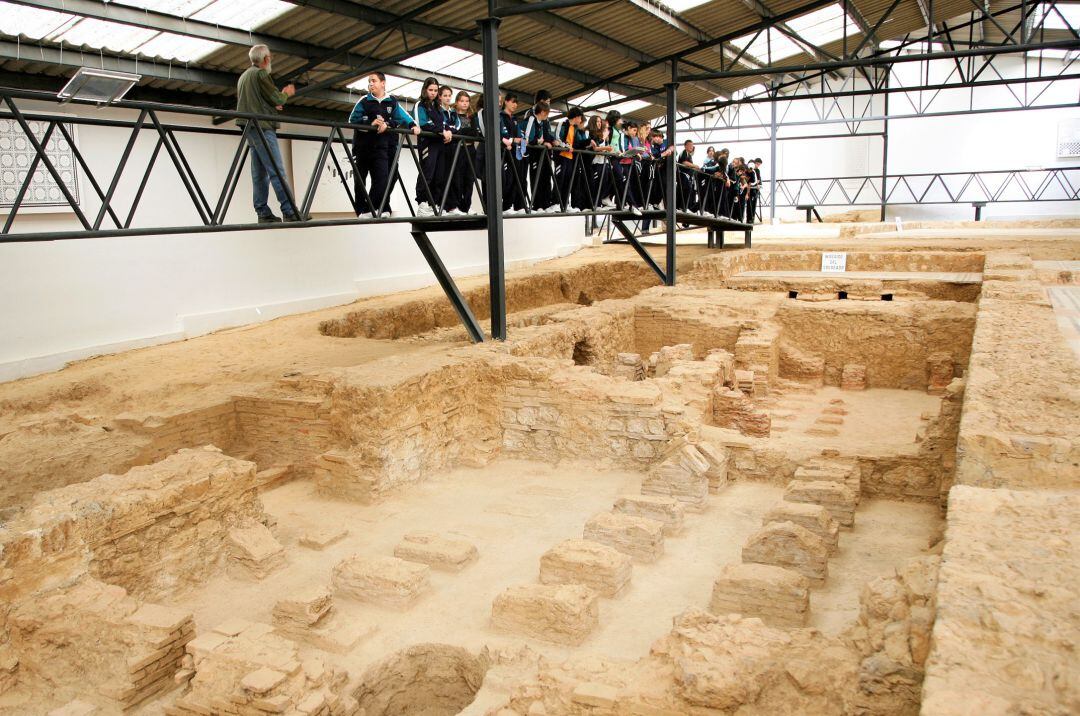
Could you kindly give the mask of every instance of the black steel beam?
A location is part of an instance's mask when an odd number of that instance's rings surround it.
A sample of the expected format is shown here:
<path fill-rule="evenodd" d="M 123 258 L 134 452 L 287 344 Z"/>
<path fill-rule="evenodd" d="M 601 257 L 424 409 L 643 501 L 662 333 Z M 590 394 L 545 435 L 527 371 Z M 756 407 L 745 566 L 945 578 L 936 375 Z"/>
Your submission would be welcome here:
<path fill-rule="evenodd" d="M 608 2 L 612 0 L 539 0 L 535 2 L 522 3 L 509 6 L 497 7 L 494 12 L 495 16 L 500 18 L 554 10 L 601 3 Z"/>
<path fill-rule="evenodd" d="M 1034 52 L 1053 49 L 1066 50 L 1080 50 L 1080 40 L 1063 40 L 1041 43 L 1032 43 L 1025 45 L 1003 45 L 951 51 L 839 59 L 834 61 L 810 63 L 798 65 L 749 70 L 731 70 L 723 72 L 682 75 L 679 80 L 692 81 L 711 79 L 726 79 L 767 75 L 779 75 L 847 68 L 886 66 L 902 63 L 1004 54 Z"/>
<path fill-rule="evenodd" d="M 484 101 L 482 110 L 483 146 L 484 206 L 488 219 L 487 231 L 489 274 L 491 334 L 494 340 L 505 340 L 507 336 L 507 312 L 505 278 L 505 261 L 502 206 L 503 202 L 502 172 L 503 148 L 500 138 L 501 109 L 499 105 L 498 88 L 498 30 L 501 20 L 496 17 L 488 17 L 478 22 L 482 34 L 483 52 Z M 495 0 L 489 0 L 489 8 L 493 9 Z"/>
<path fill-rule="evenodd" d="M 677 160 L 678 152 L 676 141 L 676 104 L 678 83 L 674 80 L 677 73 L 677 62 L 672 62 L 672 81 L 665 85 L 667 100 L 667 130 L 668 146 L 673 149 L 667 161 L 667 170 L 664 177 L 665 191 L 666 227 L 666 238 L 665 285 L 674 286 L 676 281 L 677 182 L 678 164 Z"/>
<path fill-rule="evenodd" d="M 418 247 L 462 322 L 472 342 L 479 343 L 484 341 L 484 333 L 472 311 L 424 230 L 418 228 L 414 225 L 411 233 Z"/>
<path fill-rule="evenodd" d="M 643 260 L 657 275 L 664 284 L 667 285 L 667 276 L 654 259 L 642 245 L 634 234 L 633 230 L 626 226 L 623 220 L 619 219 L 613 219 L 613 224 L 629 245 L 631 245 Z"/>

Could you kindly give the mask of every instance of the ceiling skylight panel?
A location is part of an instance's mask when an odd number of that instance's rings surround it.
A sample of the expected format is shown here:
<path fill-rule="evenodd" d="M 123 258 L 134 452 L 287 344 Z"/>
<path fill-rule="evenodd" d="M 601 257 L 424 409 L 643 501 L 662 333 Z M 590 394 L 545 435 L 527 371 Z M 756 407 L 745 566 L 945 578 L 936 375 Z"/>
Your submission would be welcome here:
<path fill-rule="evenodd" d="M 158 31 L 92 18 L 85 18 L 62 32 L 51 34 L 48 39 L 78 46 L 87 46 L 121 52 L 131 53 L 148 40 L 156 35 Z"/>
<path fill-rule="evenodd" d="M 135 7 L 142 9 L 186 18 L 218 1 L 216 0 L 114 0 L 114 3 Z"/>
<path fill-rule="evenodd" d="M 661 0 L 661 4 L 673 11 L 678 13 L 704 4 L 711 0 Z"/>
<path fill-rule="evenodd" d="M 253 30 L 280 16 L 293 7 L 291 4 L 277 0 L 245 0 L 241 3 L 237 0 L 217 0 L 204 9 L 192 14 L 191 19 L 244 30 Z"/>
<path fill-rule="evenodd" d="M 35 39 L 41 39 L 48 36 L 66 29 L 78 21 L 77 17 L 68 14 L 18 5 L 7 2 L 0 2 L 0 32 L 7 35 L 16 36 L 20 35 Z"/>
<path fill-rule="evenodd" d="M 450 46 L 446 46 L 419 54 L 401 61 L 401 64 L 434 73 L 443 70 L 448 66 L 466 60 L 471 56 L 481 57 L 475 53 Z"/>
<path fill-rule="evenodd" d="M 834 4 L 797 17 L 787 23 L 788 27 L 808 42 L 819 46 L 834 41 L 843 37 L 845 22 L 843 8 L 838 4 Z M 846 22 L 848 36 L 859 32 L 858 26 L 849 15 Z"/>
<path fill-rule="evenodd" d="M 787 36 L 776 30 L 771 29 L 767 32 L 748 34 L 732 40 L 731 44 L 741 50 L 746 47 L 746 55 L 766 63 L 770 63 L 799 54 L 804 51 Z"/>
<path fill-rule="evenodd" d="M 138 53 L 143 56 L 177 60 L 181 62 L 192 62 L 207 56 L 217 50 L 223 48 L 224 44 L 208 40 L 169 33 L 160 33 L 138 48 Z"/>

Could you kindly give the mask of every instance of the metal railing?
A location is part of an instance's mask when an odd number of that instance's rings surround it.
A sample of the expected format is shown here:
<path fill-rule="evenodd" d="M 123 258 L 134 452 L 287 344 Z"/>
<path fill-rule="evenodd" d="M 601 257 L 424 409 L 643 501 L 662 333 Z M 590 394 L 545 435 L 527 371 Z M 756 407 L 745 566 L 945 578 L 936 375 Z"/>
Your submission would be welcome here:
<path fill-rule="evenodd" d="M 326 166 L 331 163 L 353 210 L 354 217 L 307 220 L 304 226 L 334 226 L 378 223 L 439 222 L 472 229 L 488 215 L 481 169 L 484 160 L 482 138 L 476 130 L 450 136 L 448 166 L 436 176 L 426 170 L 420 155 L 425 143 L 443 143 L 443 134 L 422 132 L 416 137 L 407 129 L 385 129 L 398 137 L 394 143 L 389 179 L 381 197 L 371 196 L 364 181 L 349 181 L 361 174 L 360 159 L 346 133 L 376 133 L 374 126 L 127 101 L 112 106 L 135 113 L 135 119 L 72 116 L 19 108 L 17 100 L 57 101 L 50 93 L 0 89 L 0 117 L 16 121 L 33 149 L 33 157 L 10 208 L 0 231 L 0 242 L 32 241 L 287 228 L 291 225 L 228 222 L 227 218 L 239 182 L 254 145 L 271 156 L 263 131 L 272 123 L 289 123 L 290 131 L 277 133 L 278 139 L 317 143 L 319 148 L 304 191 L 297 196 L 283 168 L 271 160 L 269 170 L 284 186 L 290 202 L 302 218 L 309 216 Z M 634 159 L 605 152 L 535 145 L 520 159 L 516 144 L 502 148 L 503 213 L 507 219 L 538 215 L 591 215 L 627 217 L 636 212 L 639 217 L 665 203 L 661 174 L 675 162 Z M 185 193 L 199 220 L 199 224 L 160 226 L 137 222 L 148 182 L 163 153 L 179 175 Z M 52 178 L 81 228 L 17 231 L 16 221 L 39 166 Z M 187 134 L 235 136 L 236 146 L 222 184 L 212 190 L 195 174 L 180 138 Z M 108 127 L 126 132 L 123 147 L 109 175 L 98 176 L 74 140 L 69 125 Z M 86 212 L 44 148 L 55 135 L 64 141 L 101 206 L 93 213 Z M 195 116 L 222 117 L 247 123 L 240 129 L 162 121 L 161 115 L 179 112 Z M 679 168 L 678 199 L 680 210 L 694 209 L 698 194 L 688 168 Z M 134 170 L 131 159 L 136 142 L 146 132 L 157 139 L 146 165 Z M 142 171 L 136 190 L 125 207 L 118 206 L 117 188 L 128 171 Z M 449 197 L 456 188 L 478 198 L 479 211 L 458 212 Z M 408 211 L 403 215 L 391 215 L 387 208 L 395 187 L 403 190 Z M 407 188 L 399 164 L 410 160 L 417 172 L 415 192 Z M 418 212 L 414 195 L 434 209 L 429 215 Z M 45 129 L 39 137 L 28 123 L 41 122 Z M 718 212 L 702 211 L 702 216 L 721 216 Z"/>
<path fill-rule="evenodd" d="M 876 175 L 817 178 L 776 179 L 777 206 L 793 207 L 801 205 L 832 206 L 871 206 L 934 205 L 976 203 L 1000 203 L 1080 201 L 1080 166 L 1016 169 Z"/>

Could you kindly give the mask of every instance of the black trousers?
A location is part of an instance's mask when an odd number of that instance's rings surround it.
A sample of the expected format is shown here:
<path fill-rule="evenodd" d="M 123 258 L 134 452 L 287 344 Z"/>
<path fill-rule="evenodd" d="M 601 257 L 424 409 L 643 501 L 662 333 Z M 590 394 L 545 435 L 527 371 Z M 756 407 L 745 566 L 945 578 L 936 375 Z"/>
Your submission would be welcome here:
<path fill-rule="evenodd" d="M 754 189 L 750 190 L 747 202 L 747 214 L 745 218 L 745 221 L 752 224 L 756 222 L 757 206 L 759 198 L 760 190 Z"/>
<path fill-rule="evenodd" d="M 694 176 L 689 170 L 679 169 L 677 175 L 677 180 L 679 195 L 677 206 L 682 210 L 687 211 L 697 211 L 697 197 Z"/>
<path fill-rule="evenodd" d="M 529 190 L 532 194 L 532 200 L 531 205 L 534 210 L 545 210 L 554 203 L 552 185 L 552 163 L 550 154 L 537 149 L 532 149 L 527 157 Z"/>
<path fill-rule="evenodd" d="M 520 210 L 525 209 L 528 177 L 526 160 L 517 158 L 515 150 L 503 151 L 504 160 L 503 167 L 503 211 L 511 209 Z"/>
<path fill-rule="evenodd" d="M 583 209 L 588 207 L 588 186 L 589 178 L 586 172 L 580 156 L 569 158 L 559 156 L 555 158 L 556 164 L 556 177 L 563 201 L 568 209 L 572 208 Z"/>
<path fill-rule="evenodd" d="M 439 184 L 439 167 L 446 145 L 439 139 L 428 137 L 419 137 L 417 150 L 419 163 L 419 169 L 416 181 L 414 197 L 417 203 L 426 203 L 434 207 L 440 203 L 442 195 L 442 188 Z"/>
<path fill-rule="evenodd" d="M 372 132 L 354 131 L 352 146 L 353 156 L 357 171 L 354 176 L 354 193 L 355 209 L 358 214 L 372 211 L 373 206 L 377 214 L 389 209 L 392 190 L 393 165 L 398 135 L 392 133 L 378 134 Z M 371 178 L 370 192 L 366 186 L 369 174 Z"/>

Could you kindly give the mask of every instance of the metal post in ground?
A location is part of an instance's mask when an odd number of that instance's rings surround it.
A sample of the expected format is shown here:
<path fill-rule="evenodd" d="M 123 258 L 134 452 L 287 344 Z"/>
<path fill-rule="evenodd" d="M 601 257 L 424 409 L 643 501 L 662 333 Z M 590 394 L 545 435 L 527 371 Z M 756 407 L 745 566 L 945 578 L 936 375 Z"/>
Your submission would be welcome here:
<path fill-rule="evenodd" d="M 505 340 L 507 334 L 506 319 L 505 263 L 502 206 L 503 198 L 501 169 L 502 147 L 500 140 L 500 109 L 498 101 L 498 28 L 501 20 L 494 16 L 494 0 L 489 0 L 489 17 L 479 21 L 481 29 L 483 49 L 484 115 L 484 160 L 485 207 L 487 219 L 489 269 L 491 334 L 495 340 Z"/>

